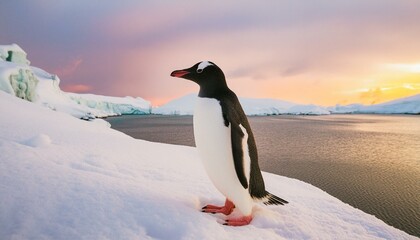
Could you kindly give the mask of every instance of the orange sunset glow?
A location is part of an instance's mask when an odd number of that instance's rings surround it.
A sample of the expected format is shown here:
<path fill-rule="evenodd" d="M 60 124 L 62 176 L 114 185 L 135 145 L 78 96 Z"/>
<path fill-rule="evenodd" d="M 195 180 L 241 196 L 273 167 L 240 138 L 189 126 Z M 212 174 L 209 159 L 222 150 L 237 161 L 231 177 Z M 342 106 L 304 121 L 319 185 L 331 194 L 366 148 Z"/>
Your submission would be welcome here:
<path fill-rule="evenodd" d="M 11 29 L 5 21 L 0 21 L 1 34 L 0 41 L 4 44 L 15 42 L 27 50 L 32 63 L 58 75 L 63 89 L 115 96 L 139 96 L 150 101 L 156 106 L 197 90 L 197 86 L 185 81 L 168 77 L 172 70 L 189 67 L 202 60 L 211 60 L 223 69 L 230 87 L 240 96 L 256 98 L 274 98 L 304 104 L 317 104 L 326 106 L 356 103 L 371 104 L 383 102 L 420 93 L 420 33 L 418 25 L 420 21 L 420 4 L 415 1 L 373 1 L 332 2 L 318 1 L 305 2 L 287 1 L 269 1 L 263 4 L 247 0 L 240 5 L 223 1 L 197 2 L 176 1 L 164 3 L 141 1 L 130 3 L 105 2 L 99 6 L 89 2 L 82 6 L 65 1 L 53 4 L 22 3 L 10 1 L 0 10 L 0 14 L 7 19 L 22 18 Z M 3 9 L 28 9 L 24 16 L 16 12 Z M 23 23 L 27 20 L 34 26 L 30 28 Z M 77 19 L 64 16 L 73 16 L 75 12 L 79 13 Z M 56 11 L 65 17 L 55 18 Z M 54 38 L 52 45 L 48 38 Z"/>

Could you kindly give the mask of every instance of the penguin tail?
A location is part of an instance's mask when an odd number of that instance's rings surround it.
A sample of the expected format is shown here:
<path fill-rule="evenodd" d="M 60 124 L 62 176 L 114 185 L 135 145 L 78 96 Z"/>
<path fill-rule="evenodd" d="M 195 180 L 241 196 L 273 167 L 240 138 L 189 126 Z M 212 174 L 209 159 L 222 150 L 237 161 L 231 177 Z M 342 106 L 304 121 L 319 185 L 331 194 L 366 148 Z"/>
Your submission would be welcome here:
<path fill-rule="evenodd" d="M 283 205 L 289 203 L 289 202 L 275 195 L 268 192 L 266 192 L 266 195 L 261 199 L 264 204 L 267 205 Z"/>

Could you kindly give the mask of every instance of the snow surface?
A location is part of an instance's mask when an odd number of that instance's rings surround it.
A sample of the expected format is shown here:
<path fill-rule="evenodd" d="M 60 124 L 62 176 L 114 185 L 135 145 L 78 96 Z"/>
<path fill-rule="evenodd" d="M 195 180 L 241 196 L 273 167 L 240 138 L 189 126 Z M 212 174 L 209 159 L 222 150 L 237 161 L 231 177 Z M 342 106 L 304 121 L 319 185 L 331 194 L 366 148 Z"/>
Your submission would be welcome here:
<path fill-rule="evenodd" d="M 311 185 L 297 180 L 271 174 L 263 173 L 268 191 L 290 201 L 286 206 L 254 206 L 253 212 L 254 218 L 250 225 L 242 227 L 230 227 L 217 223 L 225 216 L 206 214 L 199 211 L 202 206 L 209 203 L 222 204 L 224 200 L 207 178 L 195 148 L 155 143 L 135 139 L 112 129 L 100 119 L 93 121 L 82 121 L 64 113 L 48 109 L 0 91 L 0 154 L 0 239 L 418 239 L 388 225 L 380 220 L 348 205 Z"/>
<path fill-rule="evenodd" d="M 416 95 L 391 101 L 379 104 L 371 105 L 354 104 L 342 106 L 338 105 L 332 107 L 327 108 L 333 113 L 365 113 L 388 114 L 420 114 L 420 94 Z"/>
<path fill-rule="evenodd" d="M 0 45 L 0 89 L 10 94 L 24 98 L 57 111 L 68 113 L 78 118 L 91 119 L 97 117 L 102 117 L 126 114 L 149 114 L 151 110 L 151 103 L 141 98 L 123 97 L 125 98 L 104 96 L 91 94 L 84 94 L 68 93 L 61 90 L 59 86 L 61 81 L 58 76 L 49 73 L 41 69 L 27 65 L 23 65 L 18 63 L 5 61 L 7 57 L 8 51 L 22 52 L 26 58 L 26 54 L 17 44 L 11 45 Z M 10 81 L 11 77 L 14 79 L 19 79 L 18 84 L 14 84 L 14 82 Z M 35 78 L 36 84 L 33 84 Z"/>
<path fill-rule="evenodd" d="M 285 114 L 297 114 L 295 115 L 304 114 L 316 115 L 331 114 L 328 110 L 320 106 L 314 105 L 302 105 L 280 100 L 273 99 L 253 98 L 248 98 L 238 97 L 244 110 L 247 115 L 262 115 Z M 194 106 L 197 99 L 197 94 L 190 94 L 174 100 L 162 106 L 153 109 L 153 113 L 157 114 L 170 115 L 193 115 Z"/>

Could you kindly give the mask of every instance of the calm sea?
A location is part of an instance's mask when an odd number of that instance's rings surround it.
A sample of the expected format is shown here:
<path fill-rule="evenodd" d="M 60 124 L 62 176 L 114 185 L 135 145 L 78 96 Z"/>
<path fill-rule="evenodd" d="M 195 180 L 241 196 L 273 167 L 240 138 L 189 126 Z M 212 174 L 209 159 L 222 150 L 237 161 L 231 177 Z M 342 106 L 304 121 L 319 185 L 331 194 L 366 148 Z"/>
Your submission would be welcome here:
<path fill-rule="evenodd" d="M 318 187 L 345 202 L 368 213 L 372 214 L 389 224 L 413 235 L 420 236 L 420 116 L 398 115 L 331 115 L 327 116 L 280 116 L 248 117 L 257 143 L 260 167 L 265 171 L 302 180 Z M 107 118 L 112 127 L 136 138 L 159 142 L 184 145 L 194 146 L 192 116 L 150 116 L 126 116 Z"/>

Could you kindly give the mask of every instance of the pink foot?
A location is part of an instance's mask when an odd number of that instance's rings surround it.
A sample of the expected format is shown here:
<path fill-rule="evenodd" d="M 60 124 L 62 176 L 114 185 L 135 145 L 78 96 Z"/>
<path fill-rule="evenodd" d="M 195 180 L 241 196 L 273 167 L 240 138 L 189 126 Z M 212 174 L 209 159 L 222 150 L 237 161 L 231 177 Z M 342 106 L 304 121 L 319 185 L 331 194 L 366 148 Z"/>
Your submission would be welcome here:
<path fill-rule="evenodd" d="M 223 226 L 224 225 L 233 226 L 242 226 L 247 225 L 253 220 L 252 215 L 248 215 L 250 216 L 243 216 L 243 217 L 227 219 L 225 224 L 224 222 Z"/>
<path fill-rule="evenodd" d="M 216 213 L 221 213 L 227 215 L 231 214 L 235 206 L 232 202 L 227 199 L 226 198 L 225 204 L 226 205 L 222 206 L 206 205 L 206 206 L 202 208 L 202 212 L 211 213 L 215 214 Z"/>

